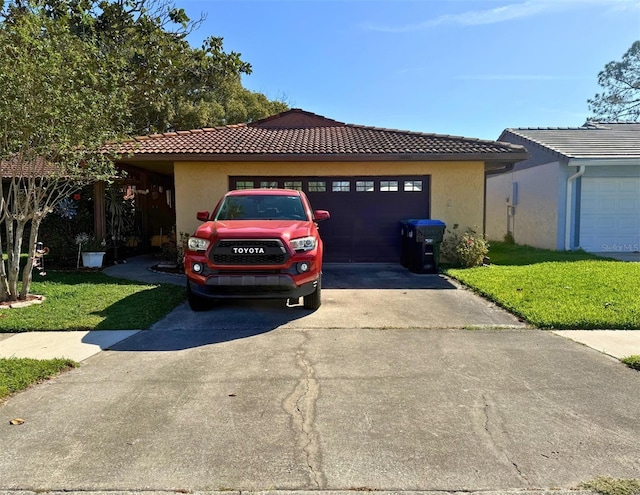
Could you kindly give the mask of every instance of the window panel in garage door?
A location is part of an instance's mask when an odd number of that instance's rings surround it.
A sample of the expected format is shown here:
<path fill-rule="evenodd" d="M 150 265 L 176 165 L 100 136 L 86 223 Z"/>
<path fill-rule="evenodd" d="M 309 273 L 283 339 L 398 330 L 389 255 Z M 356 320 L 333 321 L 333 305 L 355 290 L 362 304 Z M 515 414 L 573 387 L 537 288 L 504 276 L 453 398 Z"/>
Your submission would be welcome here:
<path fill-rule="evenodd" d="M 314 209 L 330 210 L 331 219 L 320 224 L 320 230 L 325 246 L 325 262 L 395 262 L 399 260 L 401 243 L 399 221 L 408 218 L 429 218 L 430 210 L 430 197 L 429 176 L 377 176 L 375 177 L 230 177 L 229 184 L 230 189 L 236 189 L 236 184 L 243 185 L 250 181 L 256 184 L 268 184 L 271 188 L 276 181 L 279 188 L 302 181 L 302 189 L 308 196 Z"/>

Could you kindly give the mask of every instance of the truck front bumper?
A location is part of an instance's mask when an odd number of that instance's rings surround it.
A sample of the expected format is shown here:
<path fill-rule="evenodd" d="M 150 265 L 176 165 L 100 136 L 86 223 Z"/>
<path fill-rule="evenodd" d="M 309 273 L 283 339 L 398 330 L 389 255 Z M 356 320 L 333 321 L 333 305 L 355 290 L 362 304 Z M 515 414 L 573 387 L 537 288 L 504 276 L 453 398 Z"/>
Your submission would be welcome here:
<path fill-rule="evenodd" d="M 209 275 L 205 280 L 205 285 L 190 280 L 190 290 L 197 296 L 214 299 L 232 299 L 236 298 L 259 299 L 280 299 L 297 298 L 312 294 L 318 288 L 318 279 L 297 286 L 291 276 L 282 274 L 221 274 L 219 275 Z"/>

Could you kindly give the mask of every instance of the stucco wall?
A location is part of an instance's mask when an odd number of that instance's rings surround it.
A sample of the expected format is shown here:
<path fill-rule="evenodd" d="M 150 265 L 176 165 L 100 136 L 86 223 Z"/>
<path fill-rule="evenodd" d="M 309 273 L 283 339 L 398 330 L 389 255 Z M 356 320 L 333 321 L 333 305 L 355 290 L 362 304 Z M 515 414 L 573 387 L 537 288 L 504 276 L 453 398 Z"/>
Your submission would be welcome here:
<path fill-rule="evenodd" d="M 180 162 L 174 163 L 177 219 L 177 231 L 192 233 L 199 224 L 196 218 L 196 212 L 203 210 L 211 211 L 223 194 L 228 191 L 228 176 L 353 176 L 416 175 L 431 175 L 431 218 L 443 220 L 449 227 L 458 222 L 461 229 L 471 227 L 481 231 L 483 219 L 484 162 L 347 162 L 343 163 L 317 162 Z"/>
<path fill-rule="evenodd" d="M 491 176 L 487 179 L 486 220 L 485 228 L 487 237 L 490 241 L 503 240 L 509 229 L 510 223 L 507 212 L 507 208 L 510 203 L 510 198 L 512 194 L 513 172 L 499 175 Z"/>
<path fill-rule="evenodd" d="M 564 206 L 564 199 L 560 197 L 559 181 L 561 181 L 560 166 L 558 162 L 555 162 L 496 176 L 490 176 L 487 181 L 487 210 L 486 233 L 490 240 L 503 240 L 509 229 L 517 243 L 548 249 L 558 249 L 558 226 L 559 202 Z M 513 204 L 514 183 L 517 183 L 517 205 Z"/>

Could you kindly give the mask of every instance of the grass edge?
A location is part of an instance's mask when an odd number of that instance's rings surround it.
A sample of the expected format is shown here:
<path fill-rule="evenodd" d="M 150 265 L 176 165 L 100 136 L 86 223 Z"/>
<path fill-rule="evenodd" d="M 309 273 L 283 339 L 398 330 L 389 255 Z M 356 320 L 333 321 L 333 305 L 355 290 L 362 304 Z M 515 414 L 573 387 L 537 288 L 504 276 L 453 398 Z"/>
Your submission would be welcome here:
<path fill-rule="evenodd" d="M 588 489 L 602 495 L 640 495 L 640 479 L 636 478 L 630 479 L 626 479 L 606 477 L 598 477 L 591 480 L 584 482 L 579 485 L 579 489 Z"/>
<path fill-rule="evenodd" d="M 3 385 L 0 381 L 0 405 L 13 396 L 18 393 L 28 389 L 33 386 L 43 383 L 59 376 L 73 369 L 80 367 L 80 363 L 67 358 L 60 358 L 39 360 L 30 358 L 17 358 L 0 358 L 0 362 L 4 361 L 8 362 L 15 361 L 29 362 L 35 364 L 42 365 L 46 364 L 53 365 L 54 370 L 43 372 L 44 370 L 28 379 L 25 383 L 20 386 L 11 388 L 7 385 Z"/>
<path fill-rule="evenodd" d="M 620 361 L 629 367 L 636 370 L 640 371 L 640 355 L 632 355 L 621 358 Z"/>

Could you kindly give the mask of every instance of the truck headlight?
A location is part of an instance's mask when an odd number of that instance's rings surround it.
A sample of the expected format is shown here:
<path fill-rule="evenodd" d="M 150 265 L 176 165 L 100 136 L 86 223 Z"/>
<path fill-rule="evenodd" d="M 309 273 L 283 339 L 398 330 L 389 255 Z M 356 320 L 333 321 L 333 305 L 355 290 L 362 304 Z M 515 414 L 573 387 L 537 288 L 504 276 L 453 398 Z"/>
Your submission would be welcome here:
<path fill-rule="evenodd" d="M 298 252 L 303 251 L 309 251 L 315 248 L 317 244 L 316 238 L 312 236 L 300 238 L 290 240 L 290 245 L 293 250 Z"/>
<path fill-rule="evenodd" d="M 195 237 L 190 237 L 188 241 L 188 246 L 189 250 L 196 251 L 206 251 L 210 244 L 210 241 L 206 239 Z"/>

